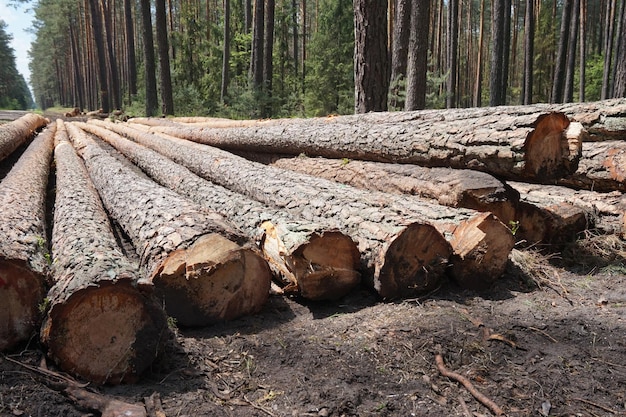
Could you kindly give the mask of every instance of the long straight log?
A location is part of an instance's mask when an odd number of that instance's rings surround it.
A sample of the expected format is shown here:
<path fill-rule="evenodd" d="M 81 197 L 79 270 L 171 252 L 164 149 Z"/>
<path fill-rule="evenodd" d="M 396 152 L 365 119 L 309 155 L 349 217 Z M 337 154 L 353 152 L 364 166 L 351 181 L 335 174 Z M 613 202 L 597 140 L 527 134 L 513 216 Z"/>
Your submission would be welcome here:
<path fill-rule="evenodd" d="M 260 164 L 250 162 L 226 152 L 174 138 L 172 140 L 146 132 L 128 132 L 128 137 L 159 152 L 186 167 L 201 177 L 209 180 L 261 202 L 279 209 L 291 211 L 294 215 L 312 222 L 327 222 L 353 238 L 357 242 L 362 261 L 365 283 L 376 290 L 383 299 L 390 299 L 408 297 L 430 291 L 439 285 L 451 252 L 451 247 L 444 237 L 431 225 L 422 220 L 401 215 L 387 208 L 385 202 L 360 200 L 351 197 L 347 192 L 334 193 L 301 185 L 294 176 L 284 177 L 279 169 L 269 170 Z M 222 155 L 216 159 L 212 153 L 205 154 L 205 149 Z M 218 160 L 224 164 L 218 169 Z"/>
<path fill-rule="evenodd" d="M 48 348 L 48 355 L 64 370 L 96 384 L 133 382 L 150 366 L 158 354 L 168 328 L 165 314 L 152 294 L 153 287 L 148 283 L 139 281 L 138 265 L 133 265 L 120 250 L 99 197 L 82 162 L 69 142 L 63 122 L 58 118 L 55 146 L 56 186 L 54 221 L 52 236 L 52 274 L 55 284 L 47 295 L 48 312 L 41 330 L 41 340 Z"/>
<path fill-rule="evenodd" d="M 575 173 L 558 180 L 557 184 L 575 188 L 603 192 L 609 192 L 617 190 L 621 192 L 626 192 L 626 141 L 616 141 L 588 142 L 583 144 L 582 153 L 578 168 Z"/>
<path fill-rule="evenodd" d="M 308 213 L 312 204 L 320 215 L 336 216 L 338 210 L 328 206 L 327 201 L 336 201 L 335 205 L 345 204 L 337 199 L 344 196 L 348 205 L 350 201 L 364 202 L 369 201 L 381 207 L 385 207 L 384 212 L 390 209 L 403 216 L 432 224 L 448 237 L 453 249 L 451 260 L 451 271 L 456 281 L 466 287 L 486 287 L 504 272 L 508 254 L 514 245 L 514 239 L 508 229 L 490 213 L 478 213 L 472 210 L 451 209 L 419 200 L 365 191 L 316 178 L 272 167 L 264 167 L 220 150 L 179 140 L 170 137 L 165 143 L 154 136 L 145 136 L 140 139 L 158 151 L 165 153 L 201 176 L 232 189 L 248 192 L 256 198 L 271 202 L 277 200 L 273 195 L 267 195 L 266 189 L 274 183 L 283 182 L 283 188 L 293 188 L 297 183 L 297 191 L 302 196 L 296 196 L 288 192 L 278 200 L 289 199 L 279 203 L 303 213 Z M 254 178 L 254 184 L 233 178 L 232 172 L 256 172 L 242 177 Z M 190 156 L 183 158 L 177 155 L 176 149 L 191 148 Z M 193 158 L 198 162 L 190 162 L 192 154 L 198 154 Z"/>
<path fill-rule="evenodd" d="M 76 124 L 81 128 L 105 140 L 157 182 L 225 216 L 251 238 L 259 241 L 260 247 L 270 266 L 288 284 L 285 291 L 298 293 L 305 298 L 316 300 L 338 299 L 354 289 L 360 282 L 360 256 L 356 245 L 351 238 L 328 225 L 302 221 L 285 211 L 275 209 L 203 179 L 182 166 L 152 150 L 122 137 L 114 132 L 130 133 L 132 129 L 122 124 L 107 123 L 100 121 L 92 121 L 88 124 Z"/>
<path fill-rule="evenodd" d="M 86 133 L 70 122 L 68 129 L 72 141 L 81 156 L 109 214 L 124 230 L 131 240 L 140 258 L 140 266 L 145 276 L 153 282 L 157 295 L 164 300 L 167 313 L 184 326 L 201 326 L 259 311 L 268 298 L 270 282 L 270 270 L 264 259 L 245 243 L 247 239 L 220 216 L 137 174 L 102 148 Z"/>
<path fill-rule="evenodd" d="M 585 132 L 579 123 L 571 123 L 563 113 L 543 113 L 529 115 L 506 117 L 494 115 L 456 120 L 427 120 L 407 121 L 402 123 L 381 121 L 377 123 L 346 123 L 337 121 L 340 117 L 325 119 L 293 119 L 278 121 L 262 127 L 222 128 L 197 128 L 185 126 L 154 126 L 154 130 L 182 138 L 230 150 L 258 152 L 274 152 L 278 149 L 283 153 L 336 158 L 364 159 L 373 161 L 411 163 L 427 166 L 440 166 L 480 170 L 502 178 L 523 178 L 539 182 L 561 177 L 576 171 L 581 145 Z"/>
<path fill-rule="evenodd" d="M 0 162 L 14 151 L 22 144 L 31 138 L 35 132 L 45 126 L 48 122 L 48 120 L 38 114 L 30 113 L 23 116 L 18 119 L 8 123 L 0 125 Z"/>
<path fill-rule="evenodd" d="M 0 351 L 10 349 L 31 336 L 39 324 L 40 318 L 38 307 L 45 296 L 48 271 L 48 247 L 46 235 L 45 218 L 46 191 L 52 154 L 55 126 L 50 126 L 36 137 L 0 184 Z"/>

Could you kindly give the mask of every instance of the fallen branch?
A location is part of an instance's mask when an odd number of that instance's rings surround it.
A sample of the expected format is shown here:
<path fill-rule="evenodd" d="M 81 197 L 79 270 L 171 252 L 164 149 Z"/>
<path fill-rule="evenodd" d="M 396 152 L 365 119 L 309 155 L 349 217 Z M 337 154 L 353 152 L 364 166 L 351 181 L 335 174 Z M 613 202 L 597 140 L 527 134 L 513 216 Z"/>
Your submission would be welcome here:
<path fill-rule="evenodd" d="M 494 402 L 476 389 L 469 380 L 461 375 L 446 368 L 441 354 L 437 354 L 435 358 L 436 362 L 437 368 L 442 375 L 460 383 L 480 402 L 492 411 L 496 416 L 500 416 L 504 415 L 504 411 Z"/>
<path fill-rule="evenodd" d="M 609 408 L 599 404 L 582 398 L 577 397 L 572 399 L 595 407 L 612 414 L 617 414 L 617 412 Z"/>

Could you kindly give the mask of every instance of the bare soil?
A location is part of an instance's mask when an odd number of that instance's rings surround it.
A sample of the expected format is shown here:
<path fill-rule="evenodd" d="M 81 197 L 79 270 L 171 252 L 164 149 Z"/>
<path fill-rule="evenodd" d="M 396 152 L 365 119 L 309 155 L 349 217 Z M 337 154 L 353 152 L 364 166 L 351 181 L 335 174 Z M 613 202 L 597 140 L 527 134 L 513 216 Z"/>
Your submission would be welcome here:
<path fill-rule="evenodd" d="M 626 265 L 623 242 L 611 237 L 590 237 L 547 257 L 534 250 L 514 251 L 506 274 L 489 292 L 466 291 L 449 282 L 424 298 L 391 303 L 382 302 L 366 289 L 358 290 L 336 303 L 316 303 L 273 295 L 261 313 L 209 328 L 191 329 L 174 328 L 170 342 L 151 370 L 137 384 L 85 388 L 125 402 L 143 404 L 144 398 L 158 393 L 165 416 L 478 416 L 494 414 L 457 381 L 442 376 L 435 364 L 435 356 L 440 352 L 447 368 L 466 378 L 478 390 L 510 416 L 603 416 L 626 415 Z M 97 416 L 101 413 L 85 409 L 60 392 L 55 379 L 26 368 L 24 364 L 39 367 L 44 354 L 35 338 L 28 344 L 0 358 L 0 416 Z"/>

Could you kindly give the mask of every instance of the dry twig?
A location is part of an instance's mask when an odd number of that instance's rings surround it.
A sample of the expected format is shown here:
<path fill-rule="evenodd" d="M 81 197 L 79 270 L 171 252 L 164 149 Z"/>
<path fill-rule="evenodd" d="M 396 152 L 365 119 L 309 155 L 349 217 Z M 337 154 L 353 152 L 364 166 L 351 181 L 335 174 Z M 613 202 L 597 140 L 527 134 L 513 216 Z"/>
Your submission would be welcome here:
<path fill-rule="evenodd" d="M 436 362 L 437 368 L 442 375 L 460 383 L 480 402 L 492 411 L 497 416 L 503 416 L 504 412 L 496 403 L 477 390 L 469 380 L 461 375 L 446 368 L 441 354 L 437 354 L 435 358 Z"/>
<path fill-rule="evenodd" d="M 577 397 L 572 399 L 595 407 L 612 414 L 617 414 L 617 412 L 609 408 L 597 403 Z"/>

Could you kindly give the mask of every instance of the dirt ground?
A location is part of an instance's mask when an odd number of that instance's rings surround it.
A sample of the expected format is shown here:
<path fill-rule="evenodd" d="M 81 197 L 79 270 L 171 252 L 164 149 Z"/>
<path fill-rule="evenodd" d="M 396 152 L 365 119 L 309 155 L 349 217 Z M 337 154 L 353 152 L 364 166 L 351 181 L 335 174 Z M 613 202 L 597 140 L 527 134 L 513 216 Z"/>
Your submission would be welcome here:
<path fill-rule="evenodd" d="M 626 415 L 626 264 L 623 242 L 611 237 L 591 237 L 551 255 L 539 255 L 536 250 L 514 250 L 506 275 L 491 290 L 479 293 L 460 289 L 451 282 L 424 298 L 391 303 L 381 302 L 363 288 L 334 303 L 315 303 L 273 295 L 261 313 L 209 328 L 173 330 L 171 342 L 152 368 L 137 384 L 84 388 L 110 398 L 143 405 L 145 398 L 157 393 L 164 416 L 478 416 L 494 414 L 457 381 L 441 375 L 434 360 L 440 352 L 446 367 L 462 376 L 509 416 L 603 416 Z M 100 416 L 99 412 L 88 410 L 62 394 L 57 380 L 29 369 L 23 365 L 40 366 L 44 355 L 36 340 L 0 357 L 0 416 Z M 589 256 L 600 247 L 604 258 Z"/>

